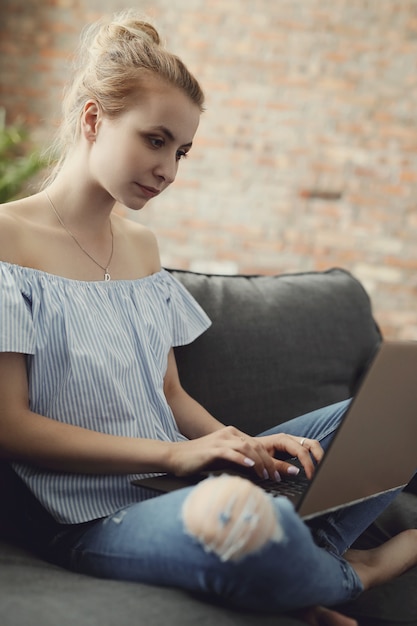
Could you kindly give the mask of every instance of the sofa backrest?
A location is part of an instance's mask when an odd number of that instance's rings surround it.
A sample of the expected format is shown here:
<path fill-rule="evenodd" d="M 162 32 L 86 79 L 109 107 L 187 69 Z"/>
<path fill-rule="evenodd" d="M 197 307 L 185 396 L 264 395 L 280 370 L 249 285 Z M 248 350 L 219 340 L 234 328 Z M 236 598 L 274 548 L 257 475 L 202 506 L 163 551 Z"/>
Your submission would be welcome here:
<path fill-rule="evenodd" d="M 382 337 L 372 314 L 370 299 L 361 284 L 347 270 L 333 269 L 327 271 L 273 276 L 226 276 L 199 274 L 187 271 L 169 270 L 193 295 L 212 320 L 212 327 L 192 344 L 175 349 L 181 381 L 185 389 L 219 419 L 227 424 L 233 424 L 252 435 L 304 412 L 350 397 L 373 357 Z"/>

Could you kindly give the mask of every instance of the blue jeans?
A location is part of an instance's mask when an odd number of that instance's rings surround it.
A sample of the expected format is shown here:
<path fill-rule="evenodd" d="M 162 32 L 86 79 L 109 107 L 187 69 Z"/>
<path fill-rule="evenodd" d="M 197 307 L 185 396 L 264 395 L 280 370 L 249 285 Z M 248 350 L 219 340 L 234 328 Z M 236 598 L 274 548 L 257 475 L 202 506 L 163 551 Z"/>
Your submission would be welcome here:
<path fill-rule="evenodd" d="M 277 498 L 270 500 L 280 532 L 260 547 L 236 559 L 223 559 L 185 526 L 183 505 L 198 486 L 184 489 L 131 505 L 92 525 L 75 541 L 70 550 L 70 568 L 76 571 L 100 577 L 176 587 L 222 599 L 232 606 L 260 611 L 282 611 L 318 604 L 332 605 L 352 600 L 364 589 L 359 577 L 342 555 L 353 542 L 395 497 L 396 491 L 381 495 L 316 519 L 311 528 L 302 521 L 286 498 Z M 265 433 L 282 432 L 319 440 L 326 449 L 349 403 L 342 402 L 295 419 Z"/>

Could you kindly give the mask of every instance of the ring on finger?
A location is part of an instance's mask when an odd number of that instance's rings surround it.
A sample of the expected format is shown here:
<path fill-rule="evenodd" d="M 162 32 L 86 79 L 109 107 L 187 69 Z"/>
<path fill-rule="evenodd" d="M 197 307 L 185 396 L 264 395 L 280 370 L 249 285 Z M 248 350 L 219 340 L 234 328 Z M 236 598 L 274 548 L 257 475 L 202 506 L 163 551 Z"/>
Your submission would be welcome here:
<path fill-rule="evenodd" d="M 305 438 L 302 438 L 299 443 L 300 443 L 301 446 L 303 446 L 306 440 Z"/>

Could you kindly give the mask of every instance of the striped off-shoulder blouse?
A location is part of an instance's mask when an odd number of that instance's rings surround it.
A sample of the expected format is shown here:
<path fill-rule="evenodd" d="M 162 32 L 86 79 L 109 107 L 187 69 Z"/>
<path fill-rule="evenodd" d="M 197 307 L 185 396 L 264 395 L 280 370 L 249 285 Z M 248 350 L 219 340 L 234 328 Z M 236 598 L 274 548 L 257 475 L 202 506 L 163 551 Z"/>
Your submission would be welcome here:
<path fill-rule="evenodd" d="M 32 411 L 59 421 L 115 435 L 173 441 L 186 439 L 179 431 L 163 392 L 163 381 L 167 365 L 167 356 L 171 347 L 190 343 L 211 325 L 208 317 L 184 287 L 165 270 L 141 279 L 91 282 L 73 280 L 0 261 L 0 352 L 19 352 L 27 355 L 30 407 Z M 140 475 L 98 475 L 72 474 L 47 471 L 31 465 L 18 463 L 13 467 L 46 509 L 61 523 L 78 523 L 105 516 L 130 503 L 144 499 L 150 494 L 130 484 L 131 479 Z"/>

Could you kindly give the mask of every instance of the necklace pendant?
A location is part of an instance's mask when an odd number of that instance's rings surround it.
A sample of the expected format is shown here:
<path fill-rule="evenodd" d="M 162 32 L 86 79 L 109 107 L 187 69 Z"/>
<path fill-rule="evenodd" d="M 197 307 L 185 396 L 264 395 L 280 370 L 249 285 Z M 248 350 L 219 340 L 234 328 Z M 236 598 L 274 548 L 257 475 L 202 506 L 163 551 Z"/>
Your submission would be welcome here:
<path fill-rule="evenodd" d="M 108 271 L 106 270 L 104 274 L 104 281 L 108 282 L 109 281 L 111 280 L 111 277 Z"/>

